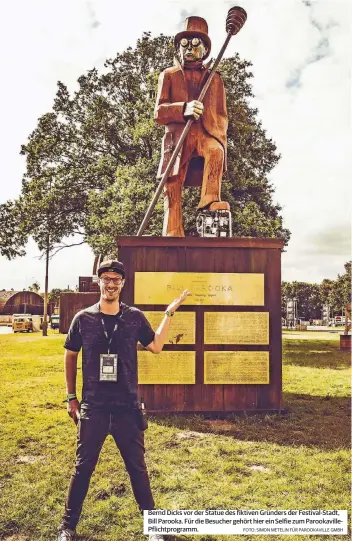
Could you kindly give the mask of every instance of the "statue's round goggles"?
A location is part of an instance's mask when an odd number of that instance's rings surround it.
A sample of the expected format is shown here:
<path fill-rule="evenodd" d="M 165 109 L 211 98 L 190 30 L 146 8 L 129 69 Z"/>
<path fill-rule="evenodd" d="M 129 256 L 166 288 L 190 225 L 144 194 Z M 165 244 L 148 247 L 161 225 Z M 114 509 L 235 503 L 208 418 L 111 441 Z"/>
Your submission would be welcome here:
<path fill-rule="evenodd" d="M 195 38 L 186 39 L 188 38 L 182 38 L 180 41 L 181 46 L 184 47 L 188 47 L 190 43 L 192 47 L 196 47 L 200 45 L 201 41 L 199 38 L 193 37 Z"/>

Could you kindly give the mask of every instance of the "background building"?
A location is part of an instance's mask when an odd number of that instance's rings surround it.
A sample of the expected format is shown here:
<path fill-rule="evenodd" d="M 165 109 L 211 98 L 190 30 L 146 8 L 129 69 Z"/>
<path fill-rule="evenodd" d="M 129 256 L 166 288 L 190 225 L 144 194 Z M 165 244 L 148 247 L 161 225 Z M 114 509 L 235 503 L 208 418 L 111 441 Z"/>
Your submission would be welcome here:
<path fill-rule="evenodd" d="M 44 311 L 44 300 L 41 295 L 32 291 L 10 291 L 2 290 L 0 293 L 0 314 L 8 315 L 24 313 L 35 315 L 43 315 Z"/>
<path fill-rule="evenodd" d="M 80 276 L 79 279 L 79 292 L 100 292 L 100 289 L 98 283 L 93 281 L 93 277 L 91 276 Z"/>

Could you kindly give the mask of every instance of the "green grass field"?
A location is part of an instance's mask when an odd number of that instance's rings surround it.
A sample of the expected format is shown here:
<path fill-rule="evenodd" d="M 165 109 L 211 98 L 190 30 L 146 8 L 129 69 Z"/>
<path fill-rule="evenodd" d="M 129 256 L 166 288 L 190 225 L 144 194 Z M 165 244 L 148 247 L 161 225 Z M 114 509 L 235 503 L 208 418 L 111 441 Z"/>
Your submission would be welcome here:
<path fill-rule="evenodd" d="M 338 334 L 307 332 L 284 337 L 284 406 L 287 413 L 279 415 L 230 416 L 224 420 L 207 420 L 199 416 L 153 418 L 146 433 L 147 462 L 157 507 L 169 509 L 350 509 L 350 416 L 350 362 L 348 353 L 340 352 Z M 1 380 L 2 384 L 0 475 L 0 539 L 10 541 L 48 541 L 55 538 L 73 466 L 76 436 L 74 425 L 67 415 L 64 404 L 63 347 L 64 336 L 52 333 L 47 339 L 38 334 L 0 335 Z M 84 507 L 78 530 L 80 541 L 117 541 L 142 540 L 142 520 L 135 504 L 127 475 L 112 439 L 107 438 Z M 204 541 L 215 539 L 228 539 L 228 536 L 188 536 L 169 538 Z M 347 539 L 343 536 L 300 536 L 301 541 L 310 540 Z M 269 538 L 265 536 L 230 536 L 234 538 L 258 541 Z M 277 541 L 288 537 L 272 536 Z"/>

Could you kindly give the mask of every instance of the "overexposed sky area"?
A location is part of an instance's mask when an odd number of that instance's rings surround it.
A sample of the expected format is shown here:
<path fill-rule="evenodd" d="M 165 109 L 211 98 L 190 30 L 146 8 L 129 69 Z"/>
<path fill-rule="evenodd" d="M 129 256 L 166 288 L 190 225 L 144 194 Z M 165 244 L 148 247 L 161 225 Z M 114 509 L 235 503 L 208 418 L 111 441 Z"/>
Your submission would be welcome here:
<path fill-rule="evenodd" d="M 282 259 L 284 280 L 319 282 L 325 277 L 334 278 L 343 271 L 343 264 L 350 258 L 351 142 L 351 97 L 350 62 L 351 48 L 350 3 L 346 0 L 238 0 L 238 4 L 247 10 L 248 18 L 241 32 L 231 40 L 226 55 L 231 57 L 237 50 L 240 56 L 252 62 L 254 102 L 267 133 L 275 142 L 282 157 L 270 177 L 275 189 L 274 199 L 283 207 L 284 225 L 292 231 L 291 241 Z M 26 161 L 19 155 L 20 147 L 36 126 L 38 117 L 51 110 L 58 80 L 64 82 L 71 91 L 75 90 L 77 77 L 93 67 L 102 68 L 104 61 L 129 46 L 133 47 L 143 31 L 151 31 L 154 36 L 161 34 L 173 35 L 182 28 L 184 19 L 190 15 L 200 15 L 207 20 L 212 41 L 212 57 L 216 56 L 225 38 L 225 20 L 229 8 L 237 4 L 223 0 L 210 1 L 198 0 L 179 1 L 157 0 L 122 2 L 114 0 L 13 0 L 2 5 L 2 29 L 0 35 L 2 82 L 0 87 L 1 187 L 0 203 L 19 196 Z M 24 289 L 36 280 L 44 287 L 44 262 L 40 260 L 33 240 L 27 247 L 27 255 L 10 262 L 0 257 L 0 289 Z M 87 245 L 58 252 L 51 262 L 49 288 L 75 286 L 79 275 L 92 275 L 93 255 Z"/>

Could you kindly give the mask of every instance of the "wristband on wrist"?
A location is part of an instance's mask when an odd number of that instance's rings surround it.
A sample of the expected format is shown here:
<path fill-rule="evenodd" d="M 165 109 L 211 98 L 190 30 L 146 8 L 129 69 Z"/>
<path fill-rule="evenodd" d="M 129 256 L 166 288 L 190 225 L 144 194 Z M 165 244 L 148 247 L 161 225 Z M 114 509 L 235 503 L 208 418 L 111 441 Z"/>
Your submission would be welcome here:
<path fill-rule="evenodd" d="M 69 393 L 68 392 L 67 397 L 64 401 L 65 402 L 70 402 L 72 400 L 77 400 L 77 395 L 74 393 Z"/>
<path fill-rule="evenodd" d="M 165 313 L 166 316 L 170 317 L 174 316 L 174 312 L 172 312 L 168 310 L 166 310 Z"/>

